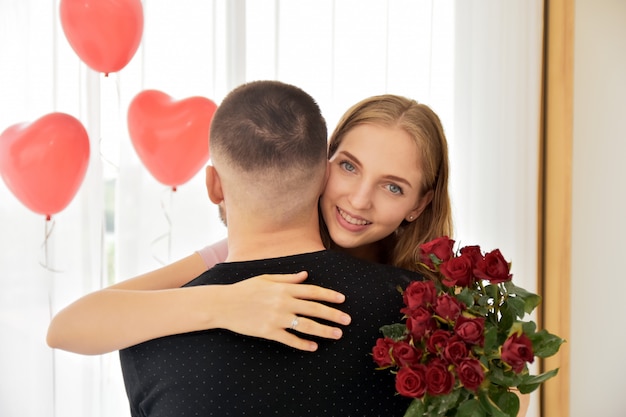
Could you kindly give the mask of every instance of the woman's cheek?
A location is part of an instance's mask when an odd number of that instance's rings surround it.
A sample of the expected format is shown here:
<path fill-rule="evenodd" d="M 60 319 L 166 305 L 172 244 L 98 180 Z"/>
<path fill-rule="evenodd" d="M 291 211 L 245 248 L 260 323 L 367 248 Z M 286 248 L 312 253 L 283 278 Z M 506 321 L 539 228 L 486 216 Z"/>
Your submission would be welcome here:
<path fill-rule="evenodd" d="M 404 219 L 404 213 L 409 211 L 404 205 L 396 201 L 388 201 L 391 199 L 378 198 L 377 211 L 376 215 L 380 222 L 385 225 L 389 232 L 387 235 L 395 231 L 401 224 Z"/>

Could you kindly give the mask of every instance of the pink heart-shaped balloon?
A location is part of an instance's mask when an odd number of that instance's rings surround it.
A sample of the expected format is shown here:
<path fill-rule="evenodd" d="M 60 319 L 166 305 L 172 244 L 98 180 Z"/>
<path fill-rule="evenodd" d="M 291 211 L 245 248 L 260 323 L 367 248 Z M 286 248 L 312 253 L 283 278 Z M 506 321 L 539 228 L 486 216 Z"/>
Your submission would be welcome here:
<path fill-rule="evenodd" d="M 129 105 L 128 114 L 128 127 L 131 141 L 141 161 L 152 175 L 160 182 L 175 188 L 191 179 L 209 159 L 209 132 L 211 120 L 217 107 L 215 103 L 207 98 L 196 96 L 176 101 L 166 94 L 156 90 L 144 90 L 135 96 Z"/>
<path fill-rule="evenodd" d="M 10 126 L 0 136 L 0 174 L 10 190 L 24 205 L 33 211 L 48 217 L 61 211 L 70 203 L 81 184 L 88 166 L 90 151 L 89 139 L 86 131 L 81 122 L 72 116 L 62 113 L 50 113 L 31 123 L 23 123 Z"/>
<path fill-rule="evenodd" d="M 119 71 L 128 64 L 136 52 L 141 41 L 143 30 L 143 8 L 140 0 L 60 0 L 60 20 L 65 35 L 71 47 L 83 62 L 93 69 L 106 74 Z"/>

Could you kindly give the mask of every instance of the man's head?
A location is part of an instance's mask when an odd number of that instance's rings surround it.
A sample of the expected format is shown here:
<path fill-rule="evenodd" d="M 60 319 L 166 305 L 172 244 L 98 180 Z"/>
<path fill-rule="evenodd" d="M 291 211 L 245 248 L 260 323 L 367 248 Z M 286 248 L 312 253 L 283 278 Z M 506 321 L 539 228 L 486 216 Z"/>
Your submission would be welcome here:
<path fill-rule="evenodd" d="M 214 173 L 210 175 L 211 167 L 207 170 L 207 184 L 212 202 L 224 204 L 228 215 L 232 206 L 252 210 L 259 215 L 271 215 L 286 221 L 315 206 L 324 184 L 327 161 L 327 134 L 326 125 L 318 106 L 313 98 L 297 87 L 274 81 L 258 81 L 245 84 L 235 89 L 223 100 L 212 118 L 210 140 L 210 152 Z M 213 174 L 217 180 L 216 184 L 211 185 Z"/>

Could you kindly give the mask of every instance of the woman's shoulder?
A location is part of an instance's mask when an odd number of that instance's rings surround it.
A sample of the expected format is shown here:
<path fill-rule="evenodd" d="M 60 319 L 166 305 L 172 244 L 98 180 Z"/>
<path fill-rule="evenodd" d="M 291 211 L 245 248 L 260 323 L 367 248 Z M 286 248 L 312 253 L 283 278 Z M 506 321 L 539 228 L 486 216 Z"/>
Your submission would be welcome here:
<path fill-rule="evenodd" d="M 200 255 L 208 269 L 219 263 L 223 262 L 226 258 L 228 254 L 228 248 L 227 239 L 222 240 L 198 250 L 199 251 L 195 251 Z"/>

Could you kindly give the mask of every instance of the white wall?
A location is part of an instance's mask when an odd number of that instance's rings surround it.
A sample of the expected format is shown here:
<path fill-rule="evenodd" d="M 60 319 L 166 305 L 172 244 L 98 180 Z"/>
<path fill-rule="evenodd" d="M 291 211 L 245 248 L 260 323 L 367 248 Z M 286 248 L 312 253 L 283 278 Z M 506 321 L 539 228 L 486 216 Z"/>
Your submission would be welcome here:
<path fill-rule="evenodd" d="M 626 293 L 626 274 L 623 270 L 626 230 L 626 124 L 626 0 L 575 0 L 575 11 L 573 198 L 572 279 L 572 330 L 569 342 L 571 353 L 571 391 L 570 408 L 572 417 L 602 416 L 607 417 L 622 417 L 626 415 L 623 378 L 626 367 L 626 334 L 624 320 L 626 308 L 623 298 Z"/>

